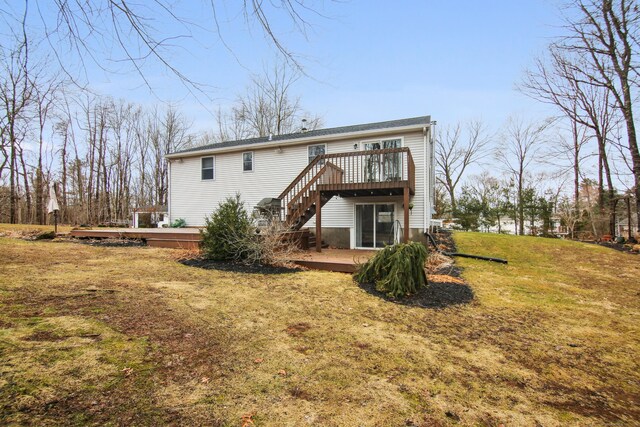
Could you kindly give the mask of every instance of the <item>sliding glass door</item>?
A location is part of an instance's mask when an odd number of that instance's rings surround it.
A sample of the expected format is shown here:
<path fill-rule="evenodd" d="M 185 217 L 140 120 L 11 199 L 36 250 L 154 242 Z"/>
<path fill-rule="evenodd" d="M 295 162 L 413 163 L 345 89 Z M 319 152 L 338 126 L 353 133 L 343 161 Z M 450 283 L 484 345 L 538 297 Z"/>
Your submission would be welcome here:
<path fill-rule="evenodd" d="M 387 245 L 394 243 L 394 214 L 395 208 L 394 204 L 356 204 L 356 242 L 355 246 L 359 248 L 381 248 Z"/>
<path fill-rule="evenodd" d="M 364 163 L 363 168 L 365 182 L 372 182 L 395 181 L 402 179 L 402 162 L 401 153 L 387 153 L 385 154 L 371 154 L 364 157 Z M 402 147 L 402 140 L 398 138 L 388 140 L 364 142 L 361 146 L 364 151 L 398 148 Z"/>

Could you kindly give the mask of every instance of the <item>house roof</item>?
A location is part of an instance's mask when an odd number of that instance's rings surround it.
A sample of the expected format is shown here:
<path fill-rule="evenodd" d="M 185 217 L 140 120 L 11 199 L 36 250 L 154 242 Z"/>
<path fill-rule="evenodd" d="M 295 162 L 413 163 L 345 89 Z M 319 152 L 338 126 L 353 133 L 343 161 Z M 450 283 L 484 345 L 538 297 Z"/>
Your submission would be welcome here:
<path fill-rule="evenodd" d="M 313 130 L 288 134 L 278 135 L 274 135 L 270 137 L 261 137 L 242 140 L 226 141 L 182 150 L 168 154 L 167 157 L 180 157 L 180 155 L 186 155 L 225 149 L 231 150 L 236 147 L 241 147 L 289 143 L 301 142 L 318 138 L 322 138 L 354 134 L 355 135 L 378 131 L 409 127 L 419 127 L 428 126 L 431 122 L 430 116 L 420 116 L 417 117 L 388 121 L 354 125 Z"/>
<path fill-rule="evenodd" d="M 145 212 L 149 212 L 153 213 L 157 212 L 161 213 L 164 212 L 168 212 L 168 207 L 165 205 L 143 205 L 134 209 L 134 211 L 143 213 Z"/>

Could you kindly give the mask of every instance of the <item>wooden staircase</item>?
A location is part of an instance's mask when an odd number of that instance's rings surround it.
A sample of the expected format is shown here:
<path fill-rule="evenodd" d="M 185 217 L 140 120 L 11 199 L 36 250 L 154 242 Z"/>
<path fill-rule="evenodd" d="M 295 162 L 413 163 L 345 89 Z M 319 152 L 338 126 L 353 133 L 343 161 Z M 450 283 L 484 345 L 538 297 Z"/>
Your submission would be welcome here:
<path fill-rule="evenodd" d="M 315 234 L 309 234 L 308 241 L 308 247 L 316 247 L 316 238 Z M 329 247 L 329 245 L 322 240 L 320 244 L 321 248 L 323 248 L 324 249 Z"/>
<path fill-rule="evenodd" d="M 293 230 L 299 230 L 315 215 L 318 208 L 318 202 L 321 209 L 334 195 L 321 193 L 318 189 L 318 184 L 337 183 L 342 181 L 343 171 L 330 161 L 320 165 L 320 157 L 316 157 L 298 176 L 279 197 L 284 203 L 284 219 L 285 225 Z"/>

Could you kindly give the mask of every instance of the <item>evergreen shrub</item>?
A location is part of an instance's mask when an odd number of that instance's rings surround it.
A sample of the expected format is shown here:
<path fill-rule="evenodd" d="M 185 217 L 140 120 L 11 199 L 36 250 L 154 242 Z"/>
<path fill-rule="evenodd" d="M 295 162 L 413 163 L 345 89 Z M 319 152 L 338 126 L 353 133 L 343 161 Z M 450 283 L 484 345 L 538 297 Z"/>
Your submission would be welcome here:
<path fill-rule="evenodd" d="M 378 291 L 383 292 L 389 297 L 396 298 L 415 294 L 418 290 L 427 285 L 427 280 L 424 268 L 428 252 L 426 247 L 420 242 L 409 242 L 387 246 L 381 250 L 372 258 L 360 267 L 354 275 L 354 279 L 360 283 L 373 283 Z"/>
<path fill-rule="evenodd" d="M 181 218 L 178 218 L 170 224 L 170 227 L 173 228 L 182 228 L 186 227 L 186 223 L 185 219 Z"/>
<path fill-rule="evenodd" d="M 233 197 L 229 197 L 219 204 L 219 207 L 212 213 L 210 217 L 205 219 L 205 226 L 202 232 L 202 241 L 201 246 L 204 256 L 210 259 L 221 261 L 231 260 L 240 261 L 247 257 L 247 253 L 243 248 L 246 242 L 250 240 L 253 233 L 253 228 L 248 214 L 240 198 L 240 194 L 237 194 Z"/>

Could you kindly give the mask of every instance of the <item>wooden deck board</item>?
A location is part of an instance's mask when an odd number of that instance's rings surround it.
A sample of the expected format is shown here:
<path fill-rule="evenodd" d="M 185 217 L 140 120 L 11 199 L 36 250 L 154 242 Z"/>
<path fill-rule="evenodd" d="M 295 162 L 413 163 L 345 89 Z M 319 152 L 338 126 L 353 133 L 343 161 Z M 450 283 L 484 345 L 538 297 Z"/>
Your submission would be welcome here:
<path fill-rule="evenodd" d="M 100 239 L 113 238 L 138 239 L 145 240 L 149 246 L 156 247 L 172 248 L 197 249 L 201 240 L 200 230 L 195 228 L 173 229 L 126 229 L 78 229 L 70 231 L 68 236 L 79 238 L 89 238 Z"/>
<path fill-rule="evenodd" d="M 298 256 L 293 262 L 298 265 L 312 269 L 337 272 L 352 273 L 356 271 L 357 265 L 365 262 L 378 252 L 374 250 L 361 250 L 339 249 L 326 249 L 319 253 L 314 251 L 302 252 Z"/>

